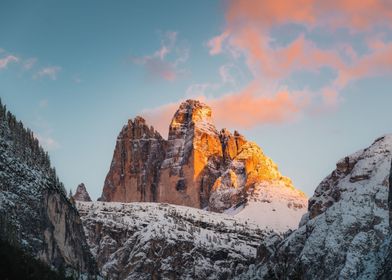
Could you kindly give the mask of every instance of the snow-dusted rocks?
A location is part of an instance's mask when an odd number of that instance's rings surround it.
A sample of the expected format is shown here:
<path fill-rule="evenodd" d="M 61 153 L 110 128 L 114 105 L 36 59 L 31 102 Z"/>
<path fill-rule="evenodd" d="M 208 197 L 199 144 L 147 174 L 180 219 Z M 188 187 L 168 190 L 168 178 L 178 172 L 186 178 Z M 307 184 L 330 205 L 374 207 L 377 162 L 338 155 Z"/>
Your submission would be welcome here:
<path fill-rule="evenodd" d="M 305 195 L 294 188 L 290 179 L 281 175 L 275 163 L 265 155 L 255 143 L 249 142 L 236 131 L 232 135 L 226 128 L 218 132 L 213 123 L 211 107 L 196 100 L 185 100 L 175 113 L 170 125 L 168 140 L 163 140 L 157 132 L 148 128 L 144 121 L 139 117 L 128 122 L 119 135 L 110 170 L 106 178 L 101 200 L 124 202 L 145 201 L 162 202 L 206 209 L 217 212 L 238 213 L 242 211 L 244 216 L 249 206 L 256 221 L 268 222 L 262 216 L 276 217 L 273 222 L 261 225 L 268 227 L 279 225 L 279 231 L 296 228 L 300 217 L 306 212 L 307 202 Z M 284 225 L 289 219 L 291 224 Z"/>
<path fill-rule="evenodd" d="M 240 221 L 227 215 L 209 212 L 198 209 L 174 205 L 155 203 L 131 203 L 101 202 L 76 202 L 85 230 L 88 242 L 102 273 L 110 279 L 230 279 L 246 270 L 249 265 L 255 262 L 258 246 L 265 237 L 275 235 L 248 221 Z"/>
<path fill-rule="evenodd" d="M 84 184 L 85 183 L 80 183 L 82 184 L 79 184 L 74 195 L 73 194 L 73 199 L 76 201 L 83 201 L 87 202 L 91 201 L 91 199 Z"/>
<path fill-rule="evenodd" d="M 390 279 L 389 268 L 391 247 L 390 240 L 390 205 L 388 201 L 391 179 L 392 135 L 387 135 L 378 139 L 369 147 L 344 158 L 337 163 L 337 167 L 329 176 L 325 178 L 317 188 L 314 195 L 309 201 L 309 211 L 302 219 L 300 228 L 295 231 L 276 247 L 276 251 L 261 249 L 262 264 L 245 277 L 257 276 L 266 279 L 366 279 Z"/>

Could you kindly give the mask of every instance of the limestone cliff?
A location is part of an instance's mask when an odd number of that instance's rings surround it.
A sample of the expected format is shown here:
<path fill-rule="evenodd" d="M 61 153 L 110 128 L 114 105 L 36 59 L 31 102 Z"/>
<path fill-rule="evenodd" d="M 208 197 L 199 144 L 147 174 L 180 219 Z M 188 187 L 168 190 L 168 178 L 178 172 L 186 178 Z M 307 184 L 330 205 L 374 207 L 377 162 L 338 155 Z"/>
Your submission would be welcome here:
<path fill-rule="evenodd" d="M 153 127 L 148 127 L 144 119 L 137 116 L 134 120 L 129 120 L 127 125 L 123 127 L 118 137 L 109 172 L 106 177 L 101 198 L 99 200 L 106 201 L 135 202 L 141 201 L 150 202 L 157 200 L 157 190 L 160 167 L 164 157 L 165 141 Z"/>
<path fill-rule="evenodd" d="M 218 133 L 212 122 L 211 114 L 211 108 L 198 101 L 188 100 L 180 105 L 171 122 L 169 129 L 168 145 L 165 158 L 162 164 L 159 185 L 159 192 L 158 201 L 190 206 L 192 207 L 203 208 L 207 206 L 211 187 L 216 179 L 220 174 L 220 170 L 222 163 L 222 147 Z"/>

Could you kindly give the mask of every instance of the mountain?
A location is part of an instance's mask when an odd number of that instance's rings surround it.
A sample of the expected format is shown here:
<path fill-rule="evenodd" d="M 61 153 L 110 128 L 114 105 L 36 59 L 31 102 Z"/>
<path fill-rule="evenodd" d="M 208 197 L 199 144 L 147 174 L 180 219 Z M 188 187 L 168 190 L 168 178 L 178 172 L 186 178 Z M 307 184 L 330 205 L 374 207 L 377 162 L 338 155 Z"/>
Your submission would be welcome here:
<path fill-rule="evenodd" d="M 372 145 L 340 160 L 336 165 L 336 169 L 322 181 L 309 201 L 309 211 L 303 217 L 299 228 L 287 237 L 271 247 L 270 242 L 266 241 L 259 249 L 259 265 L 251 267 L 249 271 L 241 277 L 247 279 L 254 277 L 265 279 L 389 279 L 392 271 L 391 267 L 392 249 L 391 239 L 392 177 L 391 163 L 392 155 L 392 135 L 386 135 L 375 140 Z"/>
<path fill-rule="evenodd" d="M 140 117 L 128 121 L 118 136 L 111 166 L 105 181 L 101 198 L 99 200 L 109 202 L 161 202 L 206 209 L 216 212 L 223 212 L 234 215 L 246 216 L 252 212 L 263 212 L 263 215 L 253 215 L 254 220 L 265 226 L 274 227 L 281 231 L 296 228 L 301 216 L 305 213 L 307 205 L 306 195 L 294 188 L 290 179 L 281 175 L 275 163 L 265 155 L 258 145 L 247 140 L 236 131 L 232 134 L 226 129 L 218 131 L 213 123 L 211 107 L 195 100 L 185 100 L 175 113 L 169 127 L 168 140 L 164 140 L 154 128 L 147 126 L 145 120 Z"/>
<path fill-rule="evenodd" d="M 65 270 L 69 273 L 75 275 L 82 274 L 86 277 L 90 278 L 97 274 L 96 264 L 89 250 L 79 215 L 77 210 L 67 198 L 62 184 L 56 175 L 55 169 L 51 167 L 48 155 L 39 145 L 38 141 L 29 129 L 25 129 L 22 123 L 15 118 L 0 102 L 0 241 L 15 247 L 58 270 Z"/>
<path fill-rule="evenodd" d="M 175 205 L 156 203 L 81 202 L 76 202 L 86 232 L 88 243 L 97 261 L 102 274 L 110 279 L 230 279 L 243 273 L 256 259 L 257 249 L 260 243 L 267 237 L 271 239 L 278 238 L 276 234 L 248 221 L 241 221 L 228 215 L 204 211 L 199 209 Z"/>
<path fill-rule="evenodd" d="M 85 187 L 84 183 L 80 183 L 82 184 L 79 184 L 74 195 L 72 196 L 75 201 L 85 201 L 87 202 L 92 201 L 88 192 L 87 191 L 86 187 Z"/>

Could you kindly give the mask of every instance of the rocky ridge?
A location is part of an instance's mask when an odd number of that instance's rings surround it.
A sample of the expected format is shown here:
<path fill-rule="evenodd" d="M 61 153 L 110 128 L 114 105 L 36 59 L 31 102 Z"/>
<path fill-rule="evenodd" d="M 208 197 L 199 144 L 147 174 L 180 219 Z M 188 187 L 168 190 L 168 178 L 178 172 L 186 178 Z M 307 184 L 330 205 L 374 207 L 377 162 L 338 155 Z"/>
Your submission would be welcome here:
<path fill-rule="evenodd" d="M 322 181 L 309 201 L 309 211 L 303 217 L 299 228 L 286 238 L 277 242 L 271 247 L 267 240 L 259 249 L 259 259 L 261 263 L 257 266 L 251 266 L 250 270 L 239 278 L 246 279 L 258 278 L 263 279 L 389 279 L 391 270 L 390 260 L 392 255 L 390 218 L 391 210 L 391 197 L 390 193 L 392 180 L 391 162 L 392 156 L 392 135 L 387 135 L 377 139 L 372 145 L 340 160 L 336 165 L 336 169 Z"/>
<path fill-rule="evenodd" d="M 256 260 L 257 248 L 262 240 L 268 236 L 272 240 L 279 237 L 271 231 L 267 231 L 249 221 L 242 221 L 224 214 L 214 213 L 188 207 L 157 203 L 128 203 L 106 202 L 76 202 L 85 229 L 88 242 L 103 275 L 112 279 L 230 279 L 244 272 Z"/>

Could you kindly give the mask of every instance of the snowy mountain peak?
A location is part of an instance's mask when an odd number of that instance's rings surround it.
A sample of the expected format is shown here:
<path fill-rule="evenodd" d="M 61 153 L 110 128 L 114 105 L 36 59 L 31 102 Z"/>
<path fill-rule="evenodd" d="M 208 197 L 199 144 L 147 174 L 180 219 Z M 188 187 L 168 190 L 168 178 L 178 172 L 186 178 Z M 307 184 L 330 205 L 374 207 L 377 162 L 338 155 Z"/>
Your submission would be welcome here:
<path fill-rule="evenodd" d="M 264 254 L 262 263 L 255 272 L 258 277 L 268 279 L 275 277 L 279 279 L 295 279 L 299 277 L 303 279 L 389 279 L 392 272 L 392 250 L 390 217 L 392 212 L 391 201 L 391 194 L 392 172 L 391 168 L 392 152 L 392 135 L 386 135 L 377 139 L 368 147 L 343 158 L 337 162 L 336 169 L 321 182 L 309 200 L 309 211 L 302 218 L 300 227 L 278 245 L 273 253 Z M 283 271 L 282 267 L 288 268 Z"/>

